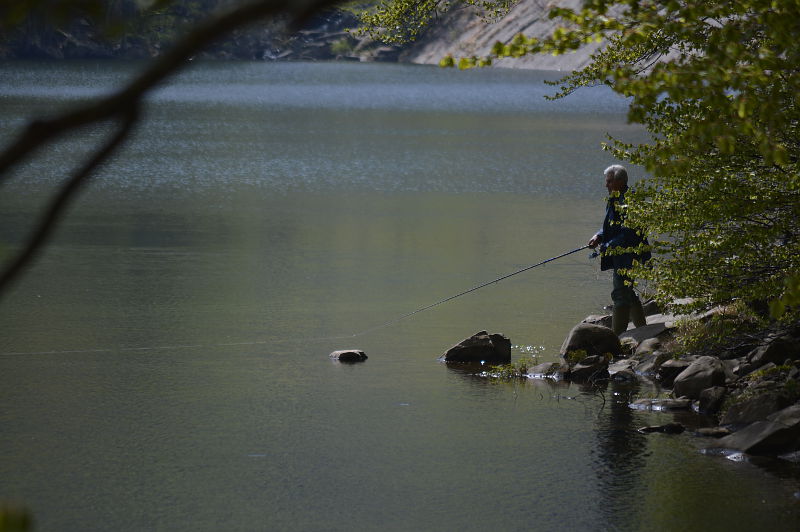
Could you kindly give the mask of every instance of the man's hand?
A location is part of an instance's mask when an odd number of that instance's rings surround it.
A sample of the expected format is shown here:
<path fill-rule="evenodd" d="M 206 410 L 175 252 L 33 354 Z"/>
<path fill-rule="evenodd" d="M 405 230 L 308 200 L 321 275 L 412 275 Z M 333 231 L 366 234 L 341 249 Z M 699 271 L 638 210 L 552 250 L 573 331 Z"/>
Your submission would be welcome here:
<path fill-rule="evenodd" d="M 595 234 L 588 242 L 588 246 L 593 249 L 600 243 L 601 238 L 599 234 Z"/>

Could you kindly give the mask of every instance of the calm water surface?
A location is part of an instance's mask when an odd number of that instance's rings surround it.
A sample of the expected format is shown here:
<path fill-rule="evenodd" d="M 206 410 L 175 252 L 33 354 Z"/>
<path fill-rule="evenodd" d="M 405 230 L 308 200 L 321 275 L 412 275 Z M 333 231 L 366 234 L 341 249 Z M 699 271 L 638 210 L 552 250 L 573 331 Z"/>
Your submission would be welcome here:
<path fill-rule="evenodd" d="M 543 347 L 542 360 L 552 360 L 570 327 L 608 302 L 610 282 L 582 252 L 360 337 L 343 338 L 489 280 L 583 244 L 602 219 L 602 169 L 613 161 L 598 147 L 606 132 L 637 142 L 643 133 L 624 124 L 625 103 L 602 89 L 585 91 L 559 103 L 544 102 L 546 73 L 506 71 L 466 72 L 394 65 L 222 63 L 196 65 L 150 97 L 142 127 L 74 206 L 45 255 L 0 303 L 0 498 L 26 503 L 41 530 L 607 530 L 793 529 L 800 515 L 797 474 L 699 454 L 700 442 L 690 436 L 640 435 L 635 428 L 674 420 L 671 416 L 631 411 L 629 398 L 656 392 L 647 386 L 594 389 L 545 382 L 499 383 L 438 364 L 435 357 L 466 336 L 483 329 L 509 335 L 519 358 Z M 118 86 L 141 65 L 112 63 L 0 64 L 0 135 L 5 140 L 31 116 L 49 113 Z M 0 244 L 5 253 L 19 245 L 46 196 L 106 130 L 99 126 L 67 140 L 19 169 L 0 195 Z M 330 350 L 363 348 L 371 358 L 362 365 L 330 363 Z"/>

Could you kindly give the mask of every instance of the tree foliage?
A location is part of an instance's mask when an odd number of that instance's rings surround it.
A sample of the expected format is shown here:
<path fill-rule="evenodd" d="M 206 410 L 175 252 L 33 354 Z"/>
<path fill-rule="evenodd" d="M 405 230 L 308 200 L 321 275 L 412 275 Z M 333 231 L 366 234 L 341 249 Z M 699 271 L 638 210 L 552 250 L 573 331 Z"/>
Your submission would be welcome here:
<path fill-rule="evenodd" d="M 629 195 L 628 223 L 649 233 L 657 255 L 650 267 L 638 267 L 633 275 L 654 281 L 659 298 L 692 297 L 698 306 L 740 299 L 747 301 L 772 300 L 775 316 L 798 304 L 800 260 L 800 178 L 798 174 L 800 101 L 800 0 L 586 0 L 580 9 L 550 8 L 549 17 L 561 23 L 551 36 L 541 39 L 520 34 L 507 43 L 496 43 L 486 58 L 443 59 L 445 65 L 467 68 L 490 63 L 493 58 L 516 57 L 537 53 L 561 54 L 600 40 L 604 45 L 587 66 L 562 78 L 555 98 L 564 97 L 582 86 L 605 85 L 629 99 L 629 121 L 645 125 L 653 141 L 634 146 L 613 139 L 603 146 L 619 158 L 645 167 L 651 176 L 637 184 Z"/>

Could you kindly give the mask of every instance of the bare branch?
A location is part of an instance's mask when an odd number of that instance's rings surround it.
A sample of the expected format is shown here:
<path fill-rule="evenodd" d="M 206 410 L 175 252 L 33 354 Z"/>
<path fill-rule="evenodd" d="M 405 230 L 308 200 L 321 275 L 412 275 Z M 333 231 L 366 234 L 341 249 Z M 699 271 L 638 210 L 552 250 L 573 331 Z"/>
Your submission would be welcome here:
<path fill-rule="evenodd" d="M 74 130 L 90 124 L 109 121 L 121 122 L 120 129 L 63 184 L 49 205 L 41 214 L 32 235 L 21 251 L 10 260 L 0 275 L 0 297 L 10 284 L 36 256 L 48 239 L 70 202 L 102 162 L 108 159 L 125 140 L 138 121 L 140 104 L 149 91 L 188 64 L 190 58 L 214 41 L 238 28 L 269 16 L 288 15 L 293 26 L 297 26 L 313 14 L 341 0 L 259 0 L 239 7 L 199 25 L 122 89 L 106 97 L 55 117 L 31 122 L 22 134 L 0 154 L 0 186 L 8 178 L 14 167 L 43 147 Z"/>

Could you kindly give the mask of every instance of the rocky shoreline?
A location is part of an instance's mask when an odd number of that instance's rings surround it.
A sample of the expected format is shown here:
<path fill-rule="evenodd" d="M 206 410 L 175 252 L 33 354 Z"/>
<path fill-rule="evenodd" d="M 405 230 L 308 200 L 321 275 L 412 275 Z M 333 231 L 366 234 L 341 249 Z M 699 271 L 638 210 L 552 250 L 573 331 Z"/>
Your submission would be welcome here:
<path fill-rule="evenodd" d="M 700 349 L 688 350 L 675 340 L 678 325 L 694 324 L 700 326 L 726 319 L 729 309 L 718 307 L 703 313 L 678 315 L 660 312 L 653 303 L 646 305 L 647 325 L 629 330 L 618 338 L 610 328 L 611 316 L 590 315 L 570 331 L 561 348 L 559 361 L 528 366 L 524 363 L 510 365 L 510 341 L 501 335 L 481 332 L 455 346 L 439 358 L 442 362 L 493 364 L 495 371 L 483 371 L 481 375 L 536 379 L 550 379 L 599 385 L 611 381 L 633 383 L 643 380 L 652 382 L 669 395 L 635 400 L 628 405 L 633 409 L 672 412 L 684 419 L 686 414 L 697 413 L 694 434 L 711 439 L 704 447 L 710 452 L 736 452 L 800 462 L 800 325 L 796 324 L 749 337 L 749 341 L 718 349 L 716 353 Z M 686 427 L 673 421 L 662 426 L 642 427 L 641 432 L 682 433 Z"/>

